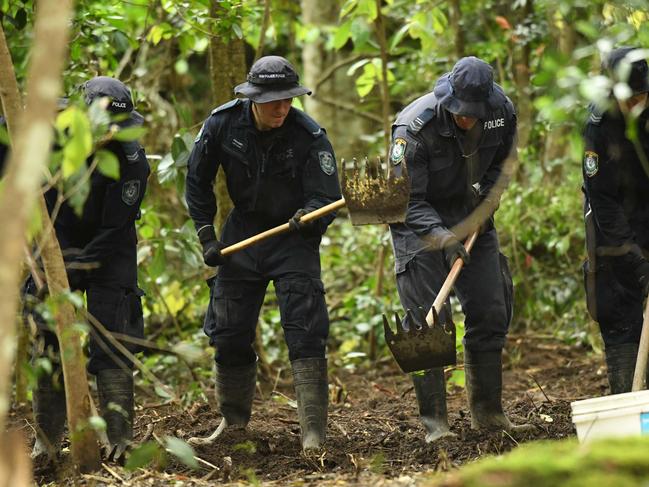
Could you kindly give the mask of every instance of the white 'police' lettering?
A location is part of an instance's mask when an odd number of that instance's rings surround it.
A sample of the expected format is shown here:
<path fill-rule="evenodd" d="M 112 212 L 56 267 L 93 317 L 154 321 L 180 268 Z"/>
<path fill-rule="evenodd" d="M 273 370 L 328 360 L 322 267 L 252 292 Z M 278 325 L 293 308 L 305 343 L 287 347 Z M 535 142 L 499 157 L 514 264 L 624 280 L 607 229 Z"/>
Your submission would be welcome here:
<path fill-rule="evenodd" d="M 499 119 L 486 121 L 484 124 L 484 130 L 489 130 L 500 127 L 504 127 L 505 123 L 504 117 Z"/>
<path fill-rule="evenodd" d="M 120 102 L 112 101 L 111 105 L 117 108 L 126 108 L 126 103 L 124 102 Z"/>

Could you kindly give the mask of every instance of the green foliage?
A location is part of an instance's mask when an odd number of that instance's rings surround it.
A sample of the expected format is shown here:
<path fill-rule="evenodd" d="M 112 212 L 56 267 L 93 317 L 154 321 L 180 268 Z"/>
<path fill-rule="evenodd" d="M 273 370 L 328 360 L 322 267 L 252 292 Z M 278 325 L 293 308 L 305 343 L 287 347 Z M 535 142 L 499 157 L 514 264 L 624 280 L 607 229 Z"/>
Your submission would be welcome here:
<path fill-rule="evenodd" d="M 649 440 L 645 436 L 603 440 L 580 446 L 575 439 L 560 441 L 547 441 L 526 444 L 503 456 L 485 458 L 443 478 L 432 478 L 421 485 L 432 486 L 451 485 L 459 487 L 489 487 L 493 486 L 506 487 L 522 487 L 532 485 L 536 487 L 557 486 L 583 487 L 595 485 L 604 485 L 627 486 L 641 485 L 649 480 L 649 468 L 646 461 L 646 450 L 649 445 Z"/>
<path fill-rule="evenodd" d="M 143 468 L 151 464 L 157 469 L 162 469 L 167 462 L 165 450 L 155 441 L 149 441 L 139 445 L 130 451 L 125 466 L 126 470 L 135 470 L 139 468 Z"/>

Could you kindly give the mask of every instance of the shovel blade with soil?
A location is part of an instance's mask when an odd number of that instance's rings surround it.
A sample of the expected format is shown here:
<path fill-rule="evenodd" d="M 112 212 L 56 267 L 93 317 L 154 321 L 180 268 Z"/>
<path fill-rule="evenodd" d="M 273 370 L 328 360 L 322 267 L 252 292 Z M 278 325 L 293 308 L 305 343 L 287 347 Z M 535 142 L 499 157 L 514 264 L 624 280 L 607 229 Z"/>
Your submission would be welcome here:
<path fill-rule="evenodd" d="M 410 186 L 407 171 L 404 162 L 398 175 L 388 167 L 384 168 L 380 159 L 374 162 L 366 158 L 361 165 L 354 158 L 351 170 L 347 170 L 344 158 L 341 162 L 341 188 L 351 220 L 353 225 L 398 223 L 405 221 L 406 212 L 409 200 Z"/>

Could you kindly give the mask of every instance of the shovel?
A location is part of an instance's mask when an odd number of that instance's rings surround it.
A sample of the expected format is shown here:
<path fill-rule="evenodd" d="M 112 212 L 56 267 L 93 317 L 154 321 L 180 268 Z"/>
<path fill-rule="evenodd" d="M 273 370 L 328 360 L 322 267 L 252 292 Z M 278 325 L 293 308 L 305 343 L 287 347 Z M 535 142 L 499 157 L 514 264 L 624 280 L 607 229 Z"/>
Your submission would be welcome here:
<path fill-rule="evenodd" d="M 455 283 L 464 264 L 462 259 L 458 258 L 453 264 L 449 273 L 425 318 L 415 321 L 412 310 L 406 310 L 409 317 L 410 328 L 406 330 L 397 314 L 395 314 L 396 328 L 396 333 L 393 332 L 384 314 L 383 321 L 386 341 L 396 361 L 404 373 L 408 373 L 456 364 L 456 333 L 448 300 L 449 294 Z M 470 235 L 465 243 L 466 252 L 470 252 L 478 236 L 477 231 Z M 443 307 L 447 307 L 445 315 L 448 321 L 442 323 L 439 318 Z"/>
<path fill-rule="evenodd" d="M 390 172 L 386 175 L 382 169 L 380 160 L 375 164 L 370 163 L 367 158 L 362 168 L 354 158 L 351 178 L 347 174 L 344 158 L 341 162 L 341 188 L 344 197 L 336 201 L 302 216 L 299 221 L 305 223 L 313 221 L 346 206 L 348 210 L 353 225 L 397 223 L 405 221 L 405 216 L 409 198 L 410 185 L 404 161 L 402 173 L 397 177 Z M 270 237 L 288 232 L 291 228 L 287 222 L 222 249 L 221 254 L 226 256 L 249 247 Z"/>

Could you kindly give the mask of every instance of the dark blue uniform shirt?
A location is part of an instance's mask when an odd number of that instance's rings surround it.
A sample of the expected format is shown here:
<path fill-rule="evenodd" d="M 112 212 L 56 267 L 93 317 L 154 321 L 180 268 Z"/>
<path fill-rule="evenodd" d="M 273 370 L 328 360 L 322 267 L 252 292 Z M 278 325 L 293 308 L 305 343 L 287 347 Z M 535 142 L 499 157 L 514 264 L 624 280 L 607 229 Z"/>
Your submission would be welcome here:
<path fill-rule="evenodd" d="M 113 141 L 103 148 L 114 153 L 120 164 L 120 176 L 118 180 L 107 177 L 97 170 L 93 171 L 90 180 L 90 190 L 79 217 L 67 202 L 63 202 L 56 215 L 52 214 L 57 205 L 58 191 L 53 188 L 46 192 L 45 197 L 49 212 L 53 216 L 56 234 L 67 263 L 74 262 L 93 269 L 86 273 L 86 283 L 115 286 L 131 289 L 137 289 L 137 237 L 135 224 L 145 192 L 148 177 L 150 170 L 143 148 L 136 142 L 119 142 Z"/>
<path fill-rule="evenodd" d="M 412 258 L 426 247 L 425 237 L 441 237 L 470 214 L 482 198 L 486 197 L 502 173 L 504 162 L 515 147 L 516 127 L 516 117 L 514 108 L 509 98 L 503 106 L 493 111 L 487 120 L 477 120 L 476 137 L 472 144 L 454 122 L 451 114 L 440 105 L 432 92 L 414 101 L 402 111 L 393 125 L 391 161 L 397 171 L 401 162 L 405 160 L 411 181 L 410 199 L 405 223 L 390 225 L 396 260 L 396 272 L 401 272 Z"/>
<path fill-rule="evenodd" d="M 626 137 L 626 124 L 622 115 L 615 111 L 601 112 L 591 107 L 591 114 L 585 129 L 585 151 L 583 163 L 584 190 L 586 197 L 586 204 L 591 208 L 596 226 L 596 241 L 598 255 L 623 256 L 632 250 L 639 251 L 638 247 L 649 251 L 649 167 L 643 168 L 640 155 L 643 151 L 645 159 L 649 154 L 649 109 L 645 109 L 637 121 L 638 130 L 637 145 Z"/>
<path fill-rule="evenodd" d="M 206 225 L 212 225 L 217 209 L 217 203 L 213 191 L 213 184 L 219 166 L 223 167 L 226 176 L 228 192 L 238 213 L 265 228 L 287 222 L 300 207 L 312 211 L 341 198 L 333 149 L 323 129 L 312 119 L 298 109 L 291 108 L 282 127 L 265 132 L 258 131 L 255 127 L 249 100 L 234 100 L 214 110 L 201 129 L 189 159 L 186 186 L 186 197 L 191 217 L 198 229 Z M 321 235 L 335 216 L 330 215 L 317 220 L 317 230 Z"/>

